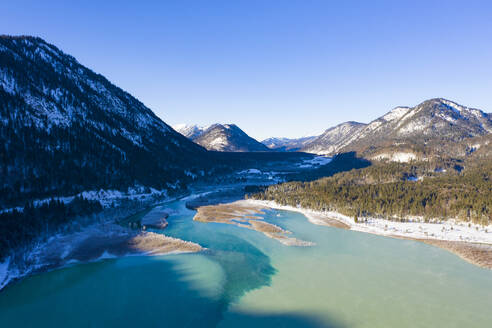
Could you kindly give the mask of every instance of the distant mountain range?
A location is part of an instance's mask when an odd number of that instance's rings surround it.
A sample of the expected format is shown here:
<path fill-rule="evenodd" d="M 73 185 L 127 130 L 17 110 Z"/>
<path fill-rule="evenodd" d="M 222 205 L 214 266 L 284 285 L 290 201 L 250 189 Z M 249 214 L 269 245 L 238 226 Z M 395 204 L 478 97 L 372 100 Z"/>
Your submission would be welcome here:
<path fill-rule="evenodd" d="M 386 159 L 398 161 L 408 161 L 414 159 L 422 159 L 445 155 L 462 156 L 470 152 L 473 147 L 469 144 L 474 138 L 489 135 L 492 131 L 492 115 L 481 110 L 460 105 L 452 101 L 440 98 L 436 98 L 425 101 L 415 107 L 396 107 L 384 115 L 367 124 L 351 121 L 342 123 L 327 130 L 319 136 L 296 138 L 267 138 L 260 143 L 250 137 L 235 125 L 231 124 L 223 125 L 217 124 L 207 127 L 202 127 L 194 125 L 181 125 L 173 127 L 180 133 L 209 150 L 224 151 L 265 151 L 269 150 L 286 152 L 295 151 L 305 152 L 331 156 L 339 153 L 356 151 L 359 155 L 371 159 Z"/>
<path fill-rule="evenodd" d="M 223 155 L 208 150 L 227 152 L 298 151 L 330 155 L 353 151 L 366 158 L 404 161 L 444 156 L 458 156 L 471 155 L 478 158 L 488 157 L 491 152 L 492 115 L 477 109 L 466 107 L 442 98 L 430 99 L 414 107 L 397 107 L 368 124 L 353 122 L 346 122 L 329 129 L 319 136 L 295 139 L 271 138 L 260 143 L 233 124 L 215 124 L 209 127 L 187 126 L 175 126 L 179 133 L 165 123 L 139 101 L 98 74 L 78 63 L 76 59 L 39 38 L 0 36 L 0 195 L 0 207 L 24 200 L 77 193 L 86 190 L 95 190 L 112 188 L 120 190 L 134 186 L 152 187 L 158 189 L 179 188 L 218 164 L 213 161 Z"/>
<path fill-rule="evenodd" d="M 326 155 L 355 151 L 361 156 L 372 159 L 386 159 L 398 161 L 406 161 L 414 159 L 426 159 L 436 156 L 463 156 L 474 151 L 473 143 L 480 145 L 488 145 L 488 137 L 492 131 L 492 115 L 481 110 L 460 105 L 452 101 L 440 98 L 436 98 L 425 101 L 414 107 L 397 107 L 384 115 L 367 124 L 349 121 L 328 129 L 319 136 L 295 139 L 279 138 L 269 138 L 262 142 L 273 150 L 286 151 L 298 151 Z M 487 152 L 483 149 L 480 153 Z"/>
<path fill-rule="evenodd" d="M 190 176 L 203 168 L 204 159 L 207 155 L 206 150 L 176 132 L 139 101 L 98 74 L 80 64 L 76 59 L 41 39 L 34 37 L 20 37 L 0 36 L 0 158 L 2 162 L 0 169 L 0 203 L 7 203 L 22 199 L 47 196 L 55 194 L 71 194 L 90 189 L 109 188 L 120 189 L 136 185 L 147 186 L 160 189 L 178 185 L 190 180 Z"/>
<path fill-rule="evenodd" d="M 271 150 L 261 143 L 249 136 L 237 126 L 234 124 L 214 124 L 207 127 L 202 127 L 194 125 L 180 125 L 174 126 L 175 130 L 179 132 L 196 143 L 204 147 L 208 150 L 226 152 L 246 152 L 269 151 Z"/>
<path fill-rule="evenodd" d="M 279 151 L 298 151 L 304 147 L 312 141 L 318 137 L 315 136 L 308 136 L 310 137 L 294 138 L 276 138 L 274 137 L 263 140 L 261 143 L 265 145 L 272 150 Z"/>
<path fill-rule="evenodd" d="M 326 131 L 320 136 L 304 146 L 300 151 L 331 155 L 342 152 L 355 151 L 366 157 L 391 159 L 394 154 L 412 159 L 430 157 L 441 154 L 453 154 L 458 156 L 464 153 L 463 142 L 470 138 L 487 135 L 492 132 L 492 116 L 478 109 L 469 108 L 448 100 L 440 98 L 428 100 L 414 107 L 397 107 L 386 114 L 367 124 L 352 122 L 343 123 Z"/>

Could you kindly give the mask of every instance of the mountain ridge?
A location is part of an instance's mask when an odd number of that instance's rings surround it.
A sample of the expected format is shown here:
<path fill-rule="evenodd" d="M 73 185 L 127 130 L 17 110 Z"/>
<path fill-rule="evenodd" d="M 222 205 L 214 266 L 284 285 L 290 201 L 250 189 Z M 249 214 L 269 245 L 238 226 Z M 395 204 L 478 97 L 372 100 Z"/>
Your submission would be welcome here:
<path fill-rule="evenodd" d="M 179 133 L 192 140 L 200 136 L 204 131 L 210 127 L 210 125 L 208 126 L 191 125 L 185 124 L 178 124 L 173 126 L 173 129 Z"/>
<path fill-rule="evenodd" d="M 298 151 L 305 145 L 316 138 L 318 136 L 305 136 L 307 137 L 296 138 L 292 138 L 272 137 L 262 140 L 261 143 L 265 145 L 269 148 L 276 151 Z"/>
<path fill-rule="evenodd" d="M 216 123 L 206 127 L 202 127 L 195 125 L 176 125 L 175 129 L 182 134 L 208 150 L 226 152 L 242 152 L 265 151 L 270 151 L 270 149 L 264 145 L 248 135 L 235 124 L 222 124 Z"/>
<path fill-rule="evenodd" d="M 189 172 L 198 172 L 203 166 L 203 158 L 208 156 L 206 150 L 177 133 L 138 100 L 100 75 L 79 63 L 76 59 L 38 37 L 12 37 L 0 36 L 0 123 L 2 127 L 0 134 L 2 166 L 0 177 L 2 195 L 9 195 L 2 203 L 34 197 L 45 197 L 58 193 L 76 193 L 89 189 L 112 188 L 120 189 L 140 185 L 163 189 L 179 185 L 191 180 Z"/>
<path fill-rule="evenodd" d="M 338 133 L 339 139 L 322 138 L 327 132 L 336 130 L 351 122 L 346 122 L 329 129 L 322 135 L 301 150 L 314 153 L 331 155 L 341 152 L 356 151 L 363 155 L 374 158 L 378 152 L 384 150 L 393 151 L 401 151 L 411 153 L 419 153 L 419 155 L 410 155 L 416 157 L 422 157 L 429 153 L 458 152 L 452 149 L 454 144 L 460 143 L 467 139 L 492 133 L 492 116 L 478 109 L 467 107 L 443 98 L 434 98 L 425 101 L 413 107 L 398 106 L 367 124 L 359 125 L 356 130 L 346 129 L 345 133 Z"/>
<path fill-rule="evenodd" d="M 333 127 L 328 129 L 319 136 L 312 140 L 301 148 L 301 151 L 310 152 L 320 154 L 331 154 L 335 153 L 342 148 L 351 142 L 351 137 L 361 129 L 366 126 L 366 124 L 353 121 L 349 121 L 337 125 Z"/>

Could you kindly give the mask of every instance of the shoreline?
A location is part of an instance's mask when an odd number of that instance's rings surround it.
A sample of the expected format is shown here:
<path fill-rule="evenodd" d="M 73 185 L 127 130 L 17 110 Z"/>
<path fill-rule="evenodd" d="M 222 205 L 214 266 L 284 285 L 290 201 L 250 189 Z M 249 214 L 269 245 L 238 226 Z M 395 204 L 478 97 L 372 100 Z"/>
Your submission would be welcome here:
<path fill-rule="evenodd" d="M 47 241 L 39 244 L 26 256 L 12 255 L 0 264 L 0 291 L 19 280 L 37 274 L 67 267 L 73 264 L 91 263 L 111 258 L 121 258 L 131 256 L 156 256 L 183 253 L 196 253 L 206 249 L 196 243 L 179 239 L 154 232 L 124 228 L 115 223 L 105 223 L 92 225 L 78 232 L 54 236 Z"/>
<path fill-rule="evenodd" d="M 259 232 L 270 238 L 274 239 L 287 246 L 311 246 L 315 243 L 298 239 L 290 236 L 291 232 L 271 223 L 265 222 L 262 216 L 264 213 L 262 206 L 246 204 L 240 200 L 229 203 L 223 203 L 212 205 L 208 205 L 197 207 L 193 220 L 200 222 L 207 223 L 211 222 L 234 225 Z"/>
<path fill-rule="evenodd" d="M 409 222 L 399 222 L 387 220 L 369 218 L 367 222 L 356 223 L 352 218 L 337 212 L 323 212 L 302 208 L 281 205 L 273 201 L 248 199 L 241 201 L 247 204 L 268 208 L 296 212 L 303 214 L 312 224 L 328 226 L 378 235 L 388 237 L 413 240 L 422 242 L 448 251 L 458 256 L 462 259 L 468 262 L 483 268 L 492 269 L 492 226 L 482 227 L 480 230 L 475 227 L 478 225 L 469 225 L 463 222 L 456 222 L 452 220 L 441 223 Z"/>

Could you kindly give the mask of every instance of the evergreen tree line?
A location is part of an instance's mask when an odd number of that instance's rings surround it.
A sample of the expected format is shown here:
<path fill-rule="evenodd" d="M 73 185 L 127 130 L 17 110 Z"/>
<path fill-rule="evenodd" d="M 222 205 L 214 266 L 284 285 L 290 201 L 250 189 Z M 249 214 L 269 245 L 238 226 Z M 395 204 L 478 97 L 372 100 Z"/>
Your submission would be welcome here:
<path fill-rule="evenodd" d="M 181 186 L 192 180 L 184 171 L 197 171 L 205 168 L 205 150 L 189 141 L 185 137 L 175 133 L 140 102 L 101 76 L 82 66 L 72 57 L 63 53 L 54 47 L 37 38 L 22 38 L 0 37 L 0 45 L 9 51 L 0 51 L 0 71 L 6 82 L 0 85 L 0 208 L 23 205 L 25 200 L 62 195 L 76 194 L 83 190 L 98 189 L 114 189 L 123 190 L 136 184 L 162 189 L 179 181 Z"/>
<path fill-rule="evenodd" d="M 408 181 L 406 177 L 424 169 L 418 165 L 400 164 L 392 163 L 375 165 L 370 167 L 337 174 L 333 176 L 309 182 L 290 182 L 268 187 L 264 190 L 249 196 L 255 199 L 272 200 L 284 205 L 297 206 L 322 211 L 337 211 L 353 217 L 366 217 L 370 216 L 391 219 L 395 216 L 400 220 L 404 220 L 408 216 L 421 216 L 427 219 L 441 219 L 445 220 L 451 218 L 483 224 L 492 224 L 492 163 L 485 162 L 481 165 L 472 165 L 460 173 L 451 170 L 443 174 L 431 173 L 421 181 Z"/>
<path fill-rule="evenodd" d="M 47 235 L 54 232 L 62 226 L 68 223 L 77 217 L 90 215 L 101 211 L 102 207 L 98 201 L 94 201 L 79 197 L 75 197 L 71 202 L 66 204 L 62 201 L 53 199 L 40 205 L 36 206 L 31 202 L 27 203 L 22 210 L 15 209 L 11 211 L 0 213 L 0 261 L 14 249 L 30 242 L 43 233 Z"/>

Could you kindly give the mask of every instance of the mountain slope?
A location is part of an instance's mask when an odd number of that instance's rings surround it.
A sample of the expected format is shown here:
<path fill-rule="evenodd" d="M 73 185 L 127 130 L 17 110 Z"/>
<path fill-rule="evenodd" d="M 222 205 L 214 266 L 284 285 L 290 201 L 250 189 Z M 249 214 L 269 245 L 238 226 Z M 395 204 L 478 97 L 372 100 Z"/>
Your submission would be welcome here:
<path fill-rule="evenodd" d="M 489 115 L 479 110 L 466 107 L 445 99 L 430 99 L 412 108 L 406 107 L 397 107 L 385 115 L 370 123 L 365 130 L 361 131 L 360 136 L 366 137 L 389 138 L 405 139 L 412 138 L 447 138 L 455 140 L 486 134 L 492 132 L 492 121 Z"/>
<path fill-rule="evenodd" d="M 486 135 L 492 132 L 492 117 L 479 109 L 469 108 L 448 100 L 440 98 L 425 101 L 414 107 L 397 107 L 381 117 L 364 126 L 361 126 L 356 130 L 346 134 L 351 136 L 339 144 L 334 142 L 337 138 L 331 139 L 325 144 L 318 147 L 306 148 L 306 151 L 328 154 L 350 151 L 356 151 L 365 156 L 377 158 L 386 158 L 399 160 L 398 157 L 405 161 L 410 159 L 425 158 L 446 154 L 463 155 L 462 149 L 455 145 L 469 138 Z"/>
<path fill-rule="evenodd" d="M 196 143 L 204 147 L 208 150 L 227 152 L 242 152 L 265 151 L 269 151 L 269 148 L 247 135 L 247 134 L 234 124 L 213 124 L 207 128 L 199 127 L 195 125 L 190 126 L 186 125 L 175 126 L 178 131 L 192 140 Z"/>
<path fill-rule="evenodd" d="M 350 143 L 353 137 L 366 126 L 365 124 L 356 122 L 349 121 L 338 125 L 327 130 L 322 134 L 304 145 L 301 149 L 302 151 L 321 154 L 333 154 Z"/>
<path fill-rule="evenodd" d="M 193 140 L 194 139 L 198 138 L 209 126 L 188 125 L 186 124 L 180 124 L 173 126 L 175 130 L 189 139 Z"/>
<path fill-rule="evenodd" d="M 307 144 L 316 139 L 316 136 L 308 136 L 310 137 L 294 138 L 295 139 L 287 138 L 277 138 L 273 137 L 264 140 L 260 142 L 265 145 L 272 150 L 281 151 L 297 151 L 304 147 Z"/>
<path fill-rule="evenodd" d="M 78 63 L 75 59 L 39 38 L 0 36 L 0 157 L 2 162 L 0 177 L 0 206 L 24 199 L 76 193 L 88 189 L 111 188 L 120 189 L 135 185 L 164 188 L 177 182 L 182 183 L 190 179 L 188 170 L 197 170 L 206 155 L 206 150 L 177 133 L 134 97 L 112 84 L 105 78 Z"/>

